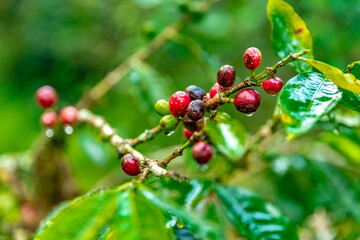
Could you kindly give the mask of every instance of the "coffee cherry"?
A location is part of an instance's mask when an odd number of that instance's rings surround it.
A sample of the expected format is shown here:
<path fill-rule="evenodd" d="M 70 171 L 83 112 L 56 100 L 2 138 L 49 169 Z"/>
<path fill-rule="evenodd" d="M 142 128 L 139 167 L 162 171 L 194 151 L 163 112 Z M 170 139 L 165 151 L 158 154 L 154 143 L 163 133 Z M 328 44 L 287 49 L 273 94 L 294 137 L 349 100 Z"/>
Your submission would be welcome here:
<path fill-rule="evenodd" d="M 185 115 L 187 107 L 191 101 L 189 94 L 183 91 L 178 91 L 172 95 L 169 102 L 169 106 L 171 114 L 176 117 L 181 117 Z"/>
<path fill-rule="evenodd" d="M 60 111 L 60 119 L 63 124 L 67 124 L 71 125 L 75 123 L 77 120 L 78 116 L 78 112 L 76 108 L 72 106 L 68 106 L 64 108 Z"/>
<path fill-rule="evenodd" d="M 44 107 L 42 108 L 47 108 L 51 107 L 57 102 L 58 96 L 56 90 L 52 87 L 47 85 L 40 88 L 36 91 L 36 99 L 40 106 Z"/>
<path fill-rule="evenodd" d="M 191 119 L 194 120 L 195 120 L 199 119 L 203 117 L 205 113 L 205 108 L 206 106 L 204 102 L 200 100 L 195 100 L 191 101 L 186 111 L 187 116 Z"/>
<path fill-rule="evenodd" d="M 236 72 L 234 67 L 229 65 L 223 65 L 219 70 L 217 74 L 217 83 L 223 87 L 230 87 L 234 84 L 236 75 Z"/>
<path fill-rule="evenodd" d="M 141 173 L 141 169 L 140 162 L 131 154 L 127 154 L 123 156 L 121 160 L 121 167 L 124 172 L 128 175 L 131 176 L 135 176 Z"/>
<path fill-rule="evenodd" d="M 201 88 L 194 85 L 189 85 L 191 86 L 188 86 L 185 90 L 189 95 L 191 99 L 191 100 L 195 100 L 199 99 L 200 100 L 204 100 L 202 99 L 206 96 L 206 92 L 202 89 Z"/>
<path fill-rule="evenodd" d="M 202 130 L 204 127 L 204 120 L 205 119 L 201 118 L 197 120 L 194 120 L 190 118 L 186 115 L 183 118 L 183 126 L 187 129 L 192 132 L 196 132 Z"/>
<path fill-rule="evenodd" d="M 161 99 L 157 101 L 154 106 L 155 110 L 158 114 L 162 116 L 170 114 L 169 103 L 166 101 L 162 99 Z"/>
<path fill-rule="evenodd" d="M 178 119 L 172 115 L 167 115 L 163 117 L 160 120 L 159 124 L 161 129 L 167 134 L 174 131 L 176 128 L 178 124 Z"/>
<path fill-rule="evenodd" d="M 217 94 L 219 93 L 222 88 L 222 86 L 217 83 L 215 83 L 210 90 L 209 94 L 210 98 L 212 98 Z M 230 88 L 226 87 L 225 90 L 227 90 Z"/>
<path fill-rule="evenodd" d="M 183 135 L 188 139 L 190 139 L 194 133 L 190 131 L 185 128 L 183 128 Z"/>
<path fill-rule="evenodd" d="M 211 158 L 213 154 L 213 150 L 211 146 L 209 144 L 202 142 L 198 142 L 194 144 L 192 148 L 192 155 L 195 161 L 196 161 L 200 164 L 204 164 L 208 163 Z"/>
<path fill-rule="evenodd" d="M 51 111 L 52 112 L 44 112 L 41 116 L 41 122 L 44 126 L 48 127 L 52 127 L 56 124 L 57 120 L 57 115 L 56 113 Z"/>
<path fill-rule="evenodd" d="M 263 89 L 269 94 L 271 95 L 275 95 L 279 92 L 280 92 L 283 86 L 283 82 L 280 78 L 276 77 L 270 77 L 272 78 L 265 79 L 262 84 Z"/>
<path fill-rule="evenodd" d="M 262 59 L 262 55 L 259 49 L 255 48 L 256 47 L 251 47 L 246 50 L 243 56 L 243 60 L 246 67 L 247 68 L 251 70 L 254 70 L 260 66 Z"/>
<path fill-rule="evenodd" d="M 252 89 L 245 89 L 238 92 L 234 99 L 234 104 L 237 110 L 241 112 L 246 114 L 250 114 L 256 111 L 260 104 L 261 99 L 259 94 L 256 90 Z"/>

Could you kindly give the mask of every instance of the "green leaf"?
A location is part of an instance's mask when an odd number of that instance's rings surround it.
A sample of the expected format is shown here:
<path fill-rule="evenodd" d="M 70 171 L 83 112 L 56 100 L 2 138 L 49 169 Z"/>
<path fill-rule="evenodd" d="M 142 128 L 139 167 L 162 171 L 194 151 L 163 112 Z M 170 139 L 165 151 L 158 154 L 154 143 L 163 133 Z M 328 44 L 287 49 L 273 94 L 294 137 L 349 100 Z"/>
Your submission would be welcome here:
<path fill-rule="evenodd" d="M 163 199 L 165 198 L 160 197 L 150 190 L 145 188 L 141 188 L 140 191 L 142 195 L 156 206 L 161 209 L 165 212 L 167 212 L 171 215 L 175 216 L 180 219 L 191 232 L 198 237 L 202 239 L 224 239 L 223 234 L 219 226 L 212 222 L 206 221 L 198 215 L 175 204 L 171 204 L 168 200 Z"/>
<path fill-rule="evenodd" d="M 77 239 L 81 240 L 90 239 L 130 239 L 128 240 L 137 239 L 173 239 L 171 230 L 165 228 L 166 222 L 162 211 L 154 206 L 141 195 L 136 192 L 131 185 L 126 184 L 119 187 L 112 188 L 96 191 L 83 196 L 63 205 L 46 219 L 39 228 L 35 236 L 36 240 L 47 239 Z"/>
<path fill-rule="evenodd" d="M 360 95 L 344 89 L 343 92 L 342 102 L 348 107 L 353 110 L 360 112 Z M 345 73 L 349 73 L 353 74 L 358 80 L 360 77 L 360 61 L 356 62 L 354 62 L 348 65 L 346 69 L 344 71 Z"/>
<path fill-rule="evenodd" d="M 277 55 L 281 58 L 285 58 L 287 56 L 291 53 L 295 53 L 307 49 L 312 51 L 306 56 L 311 59 L 313 58 L 312 52 L 313 46 L 313 41 L 310 33 L 306 26 L 305 22 L 300 18 L 291 6 L 287 3 L 281 0 L 268 0 L 267 11 L 268 17 L 272 27 L 271 37 L 272 43 L 272 47 Z M 294 62 L 290 64 L 297 73 L 306 71 L 310 71 L 313 69 L 311 67 L 301 62 Z"/>
<path fill-rule="evenodd" d="M 238 120 L 232 119 L 227 120 L 222 122 L 216 123 L 212 120 L 209 119 L 206 123 L 205 132 L 216 149 L 220 152 L 230 160 L 235 161 L 239 160 L 244 154 L 244 146 L 246 138 L 246 131 L 242 124 Z"/>
<path fill-rule="evenodd" d="M 284 125 L 289 138 L 291 139 L 309 131 L 322 116 L 328 113 L 337 105 L 341 98 L 342 93 L 338 89 L 336 85 L 331 81 L 325 78 L 325 76 L 319 73 L 301 73 L 288 81 L 281 93 L 278 102 L 278 113 Z"/>
<path fill-rule="evenodd" d="M 328 78 L 332 80 L 336 85 L 342 88 L 358 94 L 360 94 L 360 81 L 356 79 L 356 78 L 353 74 L 349 73 L 344 73 L 339 69 L 329 65 L 320 61 L 308 59 L 300 58 L 298 59 L 311 65 L 317 69 L 321 72 Z"/>
<path fill-rule="evenodd" d="M 293 240 L 298 239 L 296 227 L 281 213 L 277 209 L 260 198 L 245 190 L 237 187 L 231 187 L 219 185 L 215 185 L 215 189 L 216 193 L 228 217 L 237 228 L 240 234 L 251 240 L 274 240 L 272 239 L 281 240 Z"/>

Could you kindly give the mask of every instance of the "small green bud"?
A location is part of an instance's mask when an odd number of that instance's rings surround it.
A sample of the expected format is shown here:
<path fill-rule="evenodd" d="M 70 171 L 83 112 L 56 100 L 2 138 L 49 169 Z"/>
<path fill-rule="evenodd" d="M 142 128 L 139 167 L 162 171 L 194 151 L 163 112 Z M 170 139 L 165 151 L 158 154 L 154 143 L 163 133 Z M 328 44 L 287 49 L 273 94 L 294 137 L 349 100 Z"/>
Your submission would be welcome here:
<path fill-rule="evenodd" d="M 179 122 L 177 118 L 172 115 L 166 115 L 160 119 L 160 127 L 164 132 L 166 134 L 173 132 L 176 128 Z"/>
<path fill-rule="evenodd" d="M 162 116 L 167 115 L 169 115 L 170 114 L 169 103 L 166 101 L 162 99 L 158 100 L 155 104 L 155 106 L 154 106 L 157 113 Z"/>
<path fill-rule="evenodd" d="M 157 26 L 156 28 L 156 23 L 154 21 L 148 20 L 143 23 L 141 27 L 141 33 L 149 40 L 153 40 L 151 39 L 155 38 L 158 33 Z"/>

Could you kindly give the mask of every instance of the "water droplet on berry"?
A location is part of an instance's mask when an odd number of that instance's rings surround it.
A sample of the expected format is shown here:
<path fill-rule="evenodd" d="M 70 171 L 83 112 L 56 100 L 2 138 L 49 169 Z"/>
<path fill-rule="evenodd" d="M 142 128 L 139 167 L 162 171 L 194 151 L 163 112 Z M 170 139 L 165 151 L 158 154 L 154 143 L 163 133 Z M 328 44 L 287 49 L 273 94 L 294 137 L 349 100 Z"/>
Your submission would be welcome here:
<path fill-rule="evenodd" d="M 336 129 L 334 129 L 333 132 L 335 135 L 339 135 L 341 133 Z"/>
<path fill-rule="evenodd" d="M 50 128 L 45 131 L 45 135 L 50 138 L 54 136 L 54 130 Z"/>
<path fill-rule="evenodd" d="M 245 114 L 246 116 L 251 117 L 253 115 L 254 115 L 255 112 L 251 112 L 253 113 L 249 113 Z"/>
<path fill-rule="evenodd" d="M 166 133 L 166 136 L 170 136 L 173 135 L 175 131 L 170 131 L 172 132 Z"/>
<path fill-rule="evenodd" d="M 71 126 L 67 125 L 64 129 L 65 133 L 69 135 L 73 133 L 73 128 Z"/>

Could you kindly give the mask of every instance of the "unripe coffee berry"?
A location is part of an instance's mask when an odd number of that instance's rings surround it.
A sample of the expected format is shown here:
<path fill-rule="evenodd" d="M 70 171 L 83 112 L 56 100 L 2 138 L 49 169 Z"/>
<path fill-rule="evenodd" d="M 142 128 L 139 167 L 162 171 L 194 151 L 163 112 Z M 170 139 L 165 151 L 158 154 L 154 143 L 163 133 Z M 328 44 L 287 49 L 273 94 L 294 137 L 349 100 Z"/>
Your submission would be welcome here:
<path fill-rule="evenodd" d="M 185 128 L 183 128 L 183 135 L 188 139 L 190 139 L 194 133 L 190 131 Z"/>
<path fill-rule="evenodd" d="M 75 107 L 71 106 L 68 106 L 64 108 L 60 111 L 60 119 L 63 124 L 67 124 L 71 125 L 75 123 L 77 121 L 78 117 L 78 111 Z"/>
<path fill-rule="evenodd" d="M 51 111 L 52 112 L 44 112 L 41 116 L 41 122 L 44 126 L 48 127 L 52 127 L 55 126 L 55 125 L 57 121 L 57 115 L 56 113 Z"/>
<path fill-rule="evenodd" d="M 252 89 L 245 89 L 238 92 L 234 99 L 234 104 L 237 110 L 241 112 L 246 114 L 250 114 L 256 111 L 260 104 L 261 99 L 259 94 L 256 90 Z"/>
<path fill-rule="evenodd" d="M 131 154 L 127 154 L 123 156 L 121 160 L 121 167 L 124 172 L 128 175 L 131 176 L 135 176 L 141 173 L 141 166 L 139 161 Z"/>
<path fill-rule="evenodd" d="M 270 77 L 272 78 L 265 79 L 262 84 L 263 89 L 269 94 L 271 95 L 275 95 L 279 92 L 280 92 L 283 86 L 283 82 L 280 78 L 276 77 Z"/>
<path fill-rule="evenodd" d="M 160 127 L 164 133 L 169 134 L 167 133 L 173 132 L 176 128 L 178 124 L 178 119 L 172 115 L 167 115 L 161 118 L 159 123 Z"/>
<path fill-rule="evenodd" d="M 254 70 L 260 66 L 262 59 L 262 55 L 259 49 L 255 48 L 256 47 L 251 47 L 246 50 L 243 56 L 244 65 L 245 65 L 247 69 Z"/>
<path fill-rule="evenodd" d="M 196 120 L 202 118 L 204 115 L 206 106 L 204 102 L 201 100 L 195 100 L 191 101 L 186 111 L 186 113 L 189 118 L 193 120 Z"/>
<path fill-rule="evenodd" d="M 169 103 L 166 101 L 162 99 L 161 99 L 157 101 L 154 106 L 155 110 L 158 114 L 162 116 L 170 114 Z"/>
<path fill-rule="evenodd" d="M 171 114 L 176 117 L 181 117 L 185 115 L 187 107 L 191 101 L 189 94 L 183 91 L 178 91 L 172 95 L 169 102 L 169 106 Z"/>
<path fill-rule="evenodd" d="M 186 114 L 183 118 L 183 126 L 187 129 L 192 132 L 197 132 L 203 129 L 204 127 L 204 120 L 205 119 L 201 118 L 197 120 L 190 119 Z"/>
<path fill-rule="evenodd" d="M 198 142 L 194 144 L 192 148 L 192 155 L 195 161 L 196 161 L 200 164 L 204 164 L 208 163 L 210 159 L 211 159 L 213 154 L 213 150 L 211 146 L 209 144 L 202 142 Z"/>
<path fill-rule="evenodd" d="M 217 83 L 223 87 L 230 87 L 234 84 L 236 75 L 236 72 L 234 67 L 229 65 L 224 65 L 218 70 L 217 77 Z"/>
<path fill-rule="evenodd" d="M 200 100 L 204 100 L 202 99 L 206 96 L 206 92 L 202 89 L 200 87 L 193 85 L 189 85 L 191 86 L 188 86 L 185 90 L 189 95 L 191 99 L 191 100 L 195 100 L 199 99 Z"/>
<path fill-rule="evenodd" d="M 56 90 L 52 87 L 47 85 L 40 88 L 36 91 L 36 99 L 40 106 L 44 107 L 42 108 L 47 108 L 51 107 L 57 102 L 58 96 Z"/>

